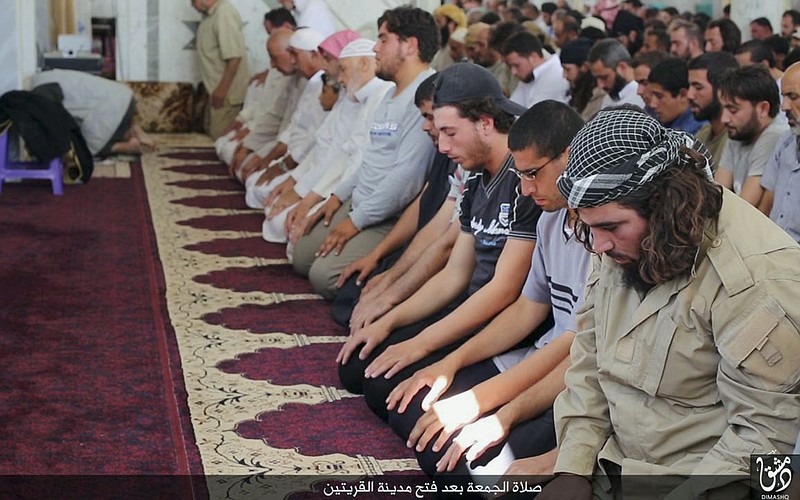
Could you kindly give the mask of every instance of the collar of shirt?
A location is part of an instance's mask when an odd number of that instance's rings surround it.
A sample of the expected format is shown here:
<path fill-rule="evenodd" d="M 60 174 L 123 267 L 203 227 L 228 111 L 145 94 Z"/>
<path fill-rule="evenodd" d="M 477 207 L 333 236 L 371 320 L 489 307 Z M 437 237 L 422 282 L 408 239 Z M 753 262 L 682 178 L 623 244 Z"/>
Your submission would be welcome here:
<path fill-rule="evenodd" d="M 550 71 L 552 67 L 557 64 L 560 71 L 561 69 L 560 58 L 556 55 L 551 55 L 541 64 L 537 67 L 533 69 L 533 73 L 534 81 L 541 77 L 545 72 Z M 546 53 L 544 49 L 542 53 Z"/>
<path fill-rule="evenodd" d="M 324 69 L 320 69 L 313 75 L 308 79 L 309 83 L 319 81 L 321 82 L 322 74 L 326 73 L 325 72 Z"/>
<path fill-rule="evenodd" d="M 636 95 L 638 90 L 638 84 L 635 80 L 631 80 L 628 84 L 627 83 L 619 93 L 620 100 L 623 100 L 633 95 Z"/>
<path fill-rule="evenodd" d="M 205 16 L 210 17 L 214 15 L 222 1 L 222 0 L 215 2 L 204 14 Z"/>
<path fill-rule="evenodd" d="M 356 102 L 363 103 L 367 100 L 372 93 L 380 87 L 383 80 L 375 76 L 358 90 L 354 94 Z"/>

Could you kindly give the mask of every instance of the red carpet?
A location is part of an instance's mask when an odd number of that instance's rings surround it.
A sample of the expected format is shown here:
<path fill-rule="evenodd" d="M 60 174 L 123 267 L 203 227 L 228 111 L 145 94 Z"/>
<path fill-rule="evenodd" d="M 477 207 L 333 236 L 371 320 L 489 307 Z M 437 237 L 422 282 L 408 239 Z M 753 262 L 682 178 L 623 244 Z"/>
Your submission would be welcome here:
<path fill-rule="evenodd" d="M 146 484 L 157 494 L 126 497 L 201 498 L 235 490 L 272 494 L 248 498 L 304 498 L 311 484 L 327 476 L 358 478 L 368 474 L 414 474 L 415 460 L 399 439 L 357 399 L 340 389 L 334 359 L 346 331 L 330 320 L 328 304 L 313 295 L 308 281 L 294 274 L 285 260 L 285 246 L 266 243 L 258 237 L 263 215 L 244 206 L 241 186 L 227 176 L 210 149 L 145 156 L 145 170 L 134 164 L 131 179 L 96 178 L 84 186 L 69 186 L 64 197 L 54 197 L 46 184 L 9 184 L 0 195 L 0 273 L 3 313 L 0 317 L 0 498 L 9 497 L 9 475 L 26 484 L 25 498 L 51 498 L 53 484 L 31 475 L 60 475 L 61 492 L 72 498 L 119 498 L 120 488 L 140 489 Z M 174 476 L 214 474 L 194 483 Z M 85 481 L 87 475 L 120 479 L 113 486 L 103 479 Z M 153 478 L 171 479 L 160 485 Z M 285 494 L 273 495 L 279 486 Z"/>
<path fill-rule="evenodd" d="M 64 197 L 51 196 L 48 184 L 6 184 L 0 197 L 0 276 L 3 311 L 0 321 L 0 475 L 56 474 L 152 475 L 201 473 L 201 467 L 185 406 L 186 397 L 175 342 L 163 301 L 163 278 L 153 239 L 140 167 L 134 166 L 132 179 L 94 179 L 84 186 L 68 186 Z"/>

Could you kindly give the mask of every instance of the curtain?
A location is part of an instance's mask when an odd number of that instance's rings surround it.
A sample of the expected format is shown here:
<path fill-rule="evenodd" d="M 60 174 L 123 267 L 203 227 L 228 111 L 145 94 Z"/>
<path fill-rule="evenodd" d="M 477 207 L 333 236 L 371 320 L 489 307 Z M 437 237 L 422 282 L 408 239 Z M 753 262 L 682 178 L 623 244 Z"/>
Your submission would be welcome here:
<path fill-rule="evenodd" d="M 74 34 L 78 33 L 78 29 L 75 6 L 74 0 L 50 0 L 50 39 L 52 47 L 57 47 L 58 35 L 63 34 Z"/>

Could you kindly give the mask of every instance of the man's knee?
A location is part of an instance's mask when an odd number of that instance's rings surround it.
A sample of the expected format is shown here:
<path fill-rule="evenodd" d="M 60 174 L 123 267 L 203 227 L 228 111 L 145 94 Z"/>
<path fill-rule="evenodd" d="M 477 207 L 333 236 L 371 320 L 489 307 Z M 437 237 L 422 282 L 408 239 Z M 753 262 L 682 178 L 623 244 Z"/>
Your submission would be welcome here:
<path fill-rule="evenodd" d="M 318 249 L 318 246 L 313 244 L 314 239 L 313 239 L 306 236 L 299 239 L 295 245 L 293 251 L 292 265 L 294 270 L 303 277 L 308 277 L 310 270 L 316 259 L 316 253 Z"/>
<path fill-rule="evenodd" d="M 287 216 L 291 208 L 291 207 L 285 209 L 276 216 L 271 219 L 265 219 L 262 225 L 262 236 L 265 241 L 276 243 L 287 243 L 287 237 L 284 228 Z"/>
<path fill-rule="evenodd" d="M 328 259 L 324 258 L 317 258 L 311 266 L 308 275 L 309 280 L 312 284 L 315 291 L 327 300 L 333 300 L 336 294 L 335 284 L 339 274 L 330 269 Z"/>
<path fill-rule="evenodd" d="M 403 413 L 399 413 L 396 408 L 388 412 L 388 422 L 393 431 L 404 440 L 408 440 L 411 432 L 419 419 L 424 413 L 421 407 L 424 397 L 428 394 L 429 390 L 421 390 L 414 396 Z"/>
<path fill-rule="evenodd" d="M 368 363 L 358 358 L 361 349 L 359 347 L 351 356 L 347 363 L 338 365 L 338 372 L 340 381 L 344 389 L 353 394 L 363 394 L 364 371 Z"/>
<path fill-rule="evenodd" d="M 233 160 L 234 153 L 239 143 L 232 140 L 227 135 L 219 138 L 215 143 L 215 149 L 217 154 L 221 161 L 227 165 L 229 165 Z"/>
<path fill-rule="evenodd" d="M 374 378 L 368 378 L 364 380 L 363 387 L 365 401 L 370 409 L 384 421 L 388 421 L 388 413 L 386 400 L 389 394 L 405 377 L 401 377 L 402 371 L 389 379 L 386 379 L 382 376 Z"/>

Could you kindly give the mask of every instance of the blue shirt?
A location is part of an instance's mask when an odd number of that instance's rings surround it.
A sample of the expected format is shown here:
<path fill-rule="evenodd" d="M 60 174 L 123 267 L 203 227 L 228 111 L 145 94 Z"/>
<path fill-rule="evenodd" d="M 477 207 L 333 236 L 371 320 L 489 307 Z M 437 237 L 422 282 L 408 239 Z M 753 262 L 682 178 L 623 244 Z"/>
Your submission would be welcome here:
<path fill-rule="evenodd" d="M 770 218 L 790 235 L 796 241 L 800 242 L 800 161 L 798 155 L 796 137 L 790 129 L 780 137 L 764 169 L 761 179 L 761 186 L 774 193 L 774 198 Z"/>
<path fill-rule="evenodd" d="M 691 108 L 687 107 L 683 114 L 682 114 L 671 123 L 669 124 L 665 124 L 666 127 L 685 132 L 694 136 L 699 129 L 708 123 L 707 121 L 697 121 L 691 111 Z"/>

